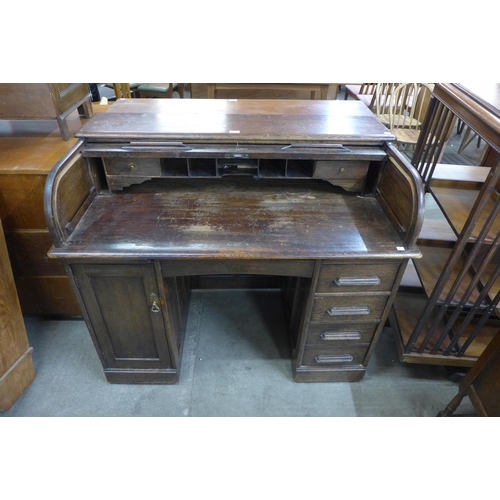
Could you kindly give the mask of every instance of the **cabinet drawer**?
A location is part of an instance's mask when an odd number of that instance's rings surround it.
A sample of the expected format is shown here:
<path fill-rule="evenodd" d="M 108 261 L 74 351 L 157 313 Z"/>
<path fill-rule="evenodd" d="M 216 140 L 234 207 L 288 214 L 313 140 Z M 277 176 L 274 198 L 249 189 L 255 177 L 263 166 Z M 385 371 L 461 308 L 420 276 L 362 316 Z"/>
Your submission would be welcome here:
<path fill-rule="evenodd" d="M 311 366 L 327 366 L 350 365 L 359 365 L 363 363 L 369 345 L 358 345 L 356 346 L 349 346 L 332 348 L 317 346 L 306 346 L 303 358 L 302 365 Z"/>
<path fill-rule="evenodd" d="M 336 295 L 337 296 L 315 297 L 311 319 L 312 321 L 331 322 L 337 322 L 347 320 L 371 320 L 380 319 L 389 295 L 354 295 L 350 296 Z"/>
<path fill-rule="evenodd" d="M 8 245 L 12 269 L 16 277 L 21 276 L 67 276 L 63 264 L 60 259 L 49 259 L 47 253 L 52 245 L 52 241 L 48 231 L 41 230 L 39 231 L 22 231 L 6 232 L 5 236 Z"/>
<path fill-rule="evenodd" d="M 363 179 L 366 175 L 369 165 L 369 160 L 319 160 L 315 162 L 314 177 L 326 179 Z"/>
<path fill-rule="evenodd" d="M 17 175 L 0 175 L 0 217 L 5 231 L 17 229 L 46 229 L 47 225 L 44 213 L 44 188 L 47 178 L 46 174 L 37 175 L 23 174 Z"/>
<path fill-rule="evenodd" d="M 320 160 L 315 162 L 314 178 L 319 178 L 327 180 L 342 187 L 347 190 L 362 190 L 369 165 L 369 160 Z"/>
<path fill-rule="evenodd" d="M 104 158 L 103 160 L 106 172 L 109 175 L 145 176 L 161 176 L 161 167 L 159 158 Z"/>
<path fill-rule="evenodd" d="M 359 343 L 370 343 L 377 327 L 379 323 L 362 323 L 358 324 L 346 323 L 326 323 L 324 324 L 310 324 L 308 330 L 306 344 L 315 344 L 334 347 Z"/>
<path fill-rule="evenodd" d="M 336 293 L 353 292 L 376 291 L 390 291 L 394 283 L 399 267 L 399 263 L 392 263 L 388 264 L 370 264 L 322 265 L 320 271 L 317 289 L 317 293 Z"/>

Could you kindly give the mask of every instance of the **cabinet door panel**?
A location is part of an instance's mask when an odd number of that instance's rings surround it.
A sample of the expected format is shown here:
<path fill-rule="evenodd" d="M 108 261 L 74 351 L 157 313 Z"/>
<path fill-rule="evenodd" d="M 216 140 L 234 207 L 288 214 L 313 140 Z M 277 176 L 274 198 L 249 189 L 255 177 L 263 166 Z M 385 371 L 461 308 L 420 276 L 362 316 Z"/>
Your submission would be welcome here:
<path fill-rule="evenodd" d="M 153 267 L 149 265 L 74 265 L 73 268 L 96 340 L 100 347 L 106 366 L 112 368 L 165 368 L 171 366 L 163 315 L 163 308 L 159 302 L 159 294 Z M 153 307 L 153 302 L 156 298 L 156 307 Z"/>

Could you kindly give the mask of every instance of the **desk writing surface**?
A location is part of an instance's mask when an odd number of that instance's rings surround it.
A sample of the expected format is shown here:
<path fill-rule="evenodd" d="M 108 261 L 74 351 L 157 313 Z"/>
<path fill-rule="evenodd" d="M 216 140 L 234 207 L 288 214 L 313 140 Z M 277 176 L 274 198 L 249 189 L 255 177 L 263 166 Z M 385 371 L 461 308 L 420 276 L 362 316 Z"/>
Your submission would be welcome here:
<path fill-rule="evenodd" d="M 110 256 L 128 258 L 222 258 L 311 259 L 337 257 L 364 258 L 378 256 L 402 258 L 409 252 L 401 248 L 401 240 L 388 221 L 376 199 L 372 197 L 362 198 L 354 194 L 349 194 L 322 181 L 274 181 L 258 179 L 173 180 L 132 188 L 126 192 L 96 198 L 64 247 L 53 249 L 52 256 L 78 255 L 79 259 L 91 256 Z"/>
<path fill-rule="evenodd" d="M 82 127 L 76 135 L 89 141 L 124 141 L 138 139 L 195 140 L 237 142 L 240 136 L 244 141 L 285 143 L 292 141 L 337 142 L 346 143 L 362 141 L 367 144 L 382 144 L 393 139 L 392 135 L 363 103 L 354 101 L 300 101 L 278 100 L 199 100 L 151 99 L 118 100 L 106 113 L 101 113 L 90 122 Z"/>

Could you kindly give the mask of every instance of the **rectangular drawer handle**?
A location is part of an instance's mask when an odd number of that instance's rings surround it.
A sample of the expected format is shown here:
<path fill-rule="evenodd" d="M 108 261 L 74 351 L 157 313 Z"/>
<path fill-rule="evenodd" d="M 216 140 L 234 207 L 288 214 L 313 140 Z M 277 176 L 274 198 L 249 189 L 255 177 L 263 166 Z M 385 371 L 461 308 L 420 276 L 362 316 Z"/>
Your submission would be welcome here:
<path fill-rule="evenodd" d="M 366 306 L 360 306 L 356 307 L 331 307 L 326 310 L 327 314 L 331 316 L 354 315 L 367 315 L 371 313 L 370 307 Z"/>
<path fill-rule="evenodd" d="M 321 339 L 326 341 L 343 340 L 357 340 L 361 339 L 361 333 L 355 331 L 353 332 L 324 332 L 320 335 Z"/>
<path fill-rule="evenodd" d="M 360 276 L 358 277 L 339 277 L 334 280 L 334 283 L 339 286 L 350 286 L 355 285 L 353 286 L 368 285 L 376 285 L 380 284 L 381 280 L 378 276 Z"/>
<path fill-rule="evenodd" d="M 319 355 L 315 357 L 315 361 L 318 363 L 322 364 L 343 363 L 348 363 L 353 361 L 353 356 L 349 354 L 343 354 L 341 355 Z"/>

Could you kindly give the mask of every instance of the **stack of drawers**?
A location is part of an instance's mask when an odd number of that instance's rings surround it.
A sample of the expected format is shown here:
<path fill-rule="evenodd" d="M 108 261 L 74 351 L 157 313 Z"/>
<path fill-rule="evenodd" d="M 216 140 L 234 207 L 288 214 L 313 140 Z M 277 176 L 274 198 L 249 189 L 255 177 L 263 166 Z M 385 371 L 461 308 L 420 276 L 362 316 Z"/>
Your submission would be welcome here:
<path fill-rule="evenodd" d="M 368 352 L 376 332 L 386 314 L 388 304 L 400 265 L 398 262 L 341 264 L 334 264 L 323 261 L 320 266 L 319 273 L 306 332 L 302 360 L 296 369 L 296 379 L 315 381 L 325 380 L 340 381 L 351 381 L 363 379 L 368 361 Z"/>

